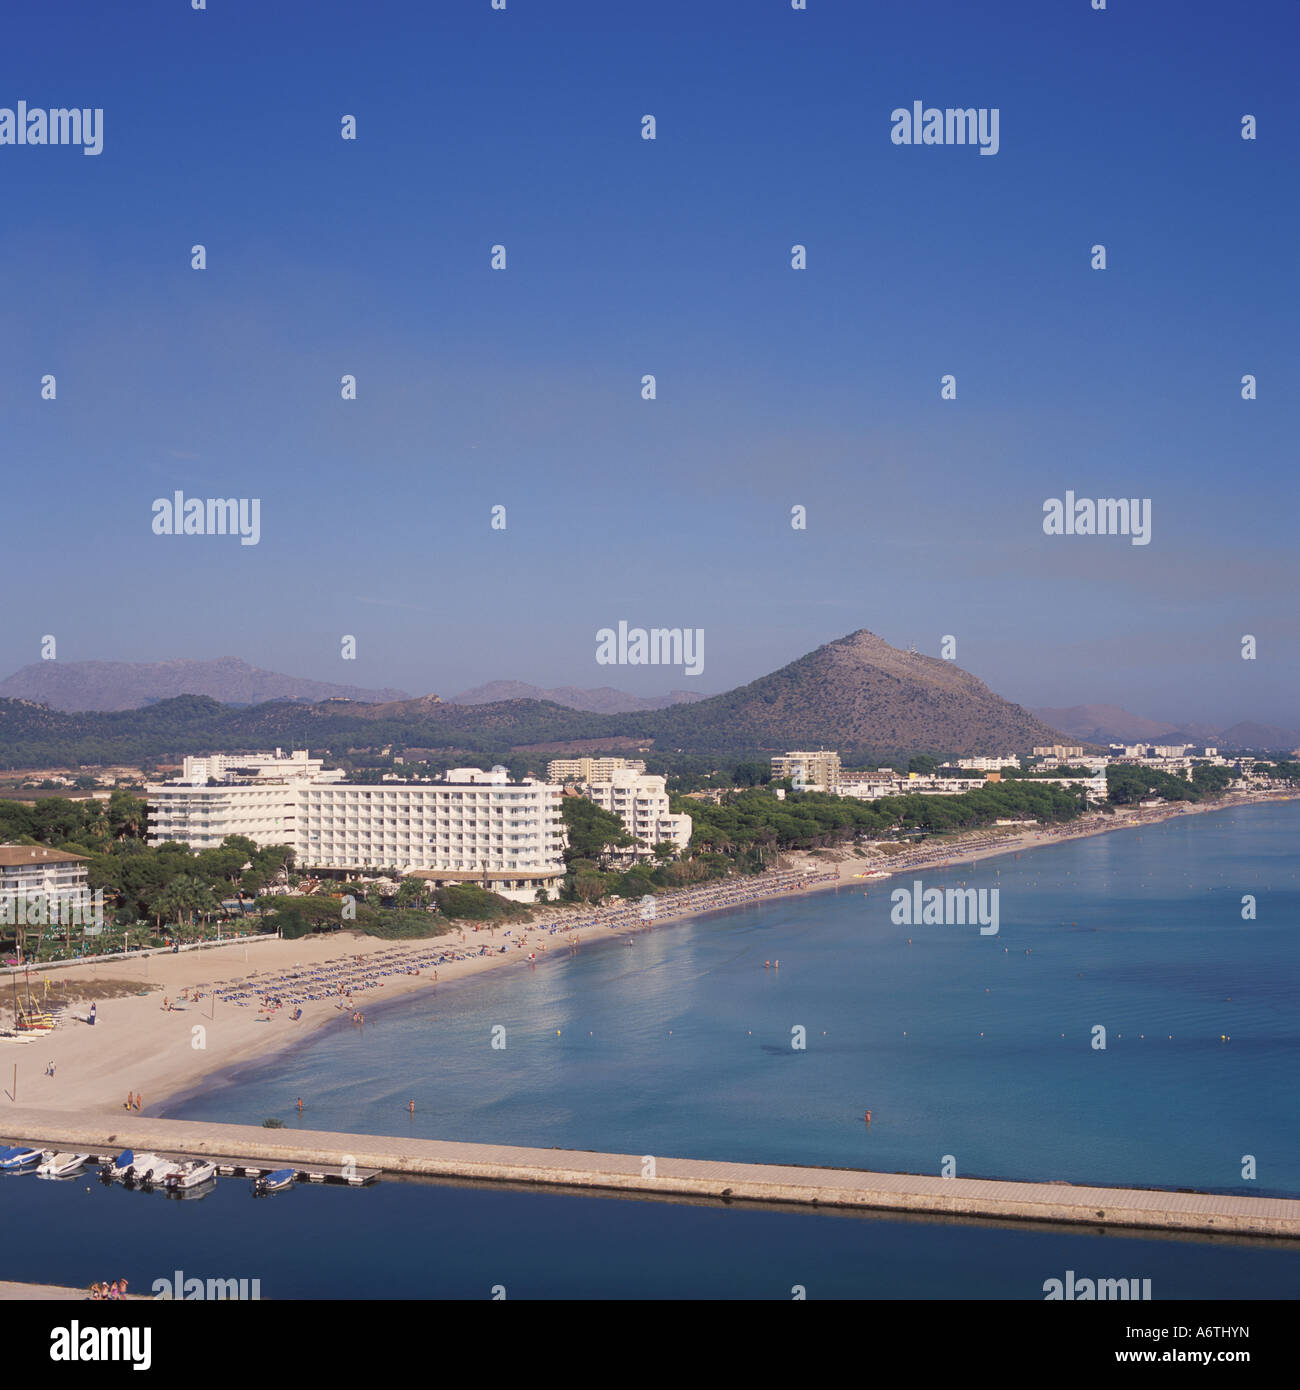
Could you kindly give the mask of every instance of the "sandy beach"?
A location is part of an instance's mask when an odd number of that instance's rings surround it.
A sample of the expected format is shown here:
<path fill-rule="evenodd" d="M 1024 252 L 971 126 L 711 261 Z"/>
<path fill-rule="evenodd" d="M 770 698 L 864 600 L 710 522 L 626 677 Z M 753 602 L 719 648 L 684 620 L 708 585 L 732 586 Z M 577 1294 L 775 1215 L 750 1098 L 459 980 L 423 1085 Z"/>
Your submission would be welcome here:
<path fill-rule="evenodd" d="M 95 1026 L 76 1019 L 89 1005 L 66 1003 L 58 1027 L 28 1043 L 0 1037 L 0 1134 L 4 1103 L 57 1111 L 124 1111 L 128 1091 L 142 1097 L 141 1114 L 154 1113 L 170 1097 L 199 1089 L 205 1079 L 276 1052 L 327 1028 L 373 1027 L 357 1019 L 377 1004 L 497 969 L 529 969 L 591 942 L 762 901 L 808 892 L 885 883 L 862 875 L 948 868 L 1102 833 L 1279 798 L 1255 796 L 1192 806 L 1091 817 L 1066 827 L 999 827 L 888 854 L 883 851 L 789 854 L 780 870 L 673 891 L 655 898 L 653 920 L 644 921 L 639 903 L 609 910 L 558 906 L 528 926 L 475 930 L 469 923 L 437 938 L 399 943 L 343 932 L 286 941 L 264 936 L 197 951 L 151 954 L 44 970 L 6 972 L 0 981 L 5 1007 L 31 989 L 33 1001 L 54 1008 L 59 999 L 97 998 Z"/>

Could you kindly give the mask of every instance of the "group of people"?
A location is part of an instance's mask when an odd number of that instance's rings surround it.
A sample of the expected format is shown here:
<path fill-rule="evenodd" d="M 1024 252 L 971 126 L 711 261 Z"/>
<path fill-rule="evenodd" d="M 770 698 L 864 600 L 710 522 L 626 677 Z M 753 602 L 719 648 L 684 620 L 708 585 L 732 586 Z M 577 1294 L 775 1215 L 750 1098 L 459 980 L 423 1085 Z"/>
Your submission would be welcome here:
<path fill-rule="evenodd" d="M 142 1101 L 142 1094 L 138 1094 L 128 1091 L 128 1096 L 124 1108 L 129 1111 L 133 1109 L 138 1112 L 141 1109 Z"/>
<path fill-rule="evenodd" d="M 92 1283 L 89 1292 L 89 1298 L 94 1301 L 100 1301 L 104 1300 L 115 1301 L 127 1298 L 128 1281 L 124 1278 L 107 1283 Z"/>

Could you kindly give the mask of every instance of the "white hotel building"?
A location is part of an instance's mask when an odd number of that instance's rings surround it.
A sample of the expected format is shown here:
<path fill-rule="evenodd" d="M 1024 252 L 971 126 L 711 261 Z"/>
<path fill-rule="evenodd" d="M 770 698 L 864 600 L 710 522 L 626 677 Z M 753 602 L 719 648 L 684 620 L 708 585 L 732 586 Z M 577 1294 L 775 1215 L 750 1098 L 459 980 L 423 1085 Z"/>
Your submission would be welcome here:
<path fill-rule="evenodd" d="M 606 810 L 620 817 L 627 833 L 635 837 L 639 843 L 629 851 L 629 857 L 648 858 L 656 844 L 668 843 L 679 852 L 689 845 L 693 824 L 690 815 L 669 813 L 670 802 L 664 777 L 629 771 L 615 771 L 607 781 L 589 783 L 582 789 L 585 795 Z"/>
<path fill-rule="evenodd" d="M 533 901 L 539 888 L 553 897 L 564 874 L 561 788 L 531 780 L 511 784 L 506 770 L 452 769 L 442 783 L 363 785 L 341 783 L 342 772 L 323 772 L 317 762 L 297 753 L 290 758 L 228 759 L 217 770 L 226 780 L 210 784 L 196 780 L 203 760 L 186 760 L 187 780 L 149 786 L 149 844 L 185 840 L 194 850 L 219 845 L 227 834 L 245 835 L 259 845 L 293 845 L 299 868 L 361 875 L 400 874 L 424 878 L 438 884 L 475 883 L 518 901 Z"/>

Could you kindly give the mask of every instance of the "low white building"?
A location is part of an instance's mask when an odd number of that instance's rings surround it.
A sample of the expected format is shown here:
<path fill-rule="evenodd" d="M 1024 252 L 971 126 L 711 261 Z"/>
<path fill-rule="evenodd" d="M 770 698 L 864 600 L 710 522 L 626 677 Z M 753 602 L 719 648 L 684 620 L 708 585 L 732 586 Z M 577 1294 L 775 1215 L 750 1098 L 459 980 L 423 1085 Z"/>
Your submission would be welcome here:
<path fill-rule="evenodd" d="M 1108 785 L 1105 772 L 1076 776 L 1065 775 L 1059 776 L 1035 776 L 1031 778 L 1021 779 L 1008 784 L 1014 786 L 1039 784 L 1043 783 L 1070 788 L 1083 788 L 1089 801 L 1104 801 L 1108 794 Z"/>
<path fill-rule="evenodd" d="M 638 843 L 633 853 L 636 858 L 649 858 L 656 844 L 668 843 L 679 852 L 688 847 L 692 831 L 692 821 L 690 815 L 670 813 L 670 802 L 664 777 L 627 771 L 615 773 L 608 781 L 586 784 L 582 792 L 604 809 L 620 817 L 627 832 L 635 837 Z"/>
<path fill-rule="evenodd" d="M 39 896 L 64 897 L 87 889 L 87 858 L 69 852 L 38 846 L 3 844 L 0 848 L 0 893 L 10 896 Z"/>
<path fill-rule="evenodd" d="M 957 760 L 956 766 L 964 770 L 987 771 L 998 771 L 1005 767 L 1021 768 L 1021 761 L 1018 755 L 1009 754 L 998 757 L 983 757 L 961 758 Z"/>

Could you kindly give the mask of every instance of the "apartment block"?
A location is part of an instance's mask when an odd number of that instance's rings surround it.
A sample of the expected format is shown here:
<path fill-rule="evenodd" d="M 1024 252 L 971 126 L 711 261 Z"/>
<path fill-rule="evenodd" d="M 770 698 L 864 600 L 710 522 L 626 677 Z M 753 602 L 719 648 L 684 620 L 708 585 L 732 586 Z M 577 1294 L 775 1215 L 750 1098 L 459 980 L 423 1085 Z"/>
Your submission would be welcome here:
<path fill-rule="evenodd" d="M 603 808 L 620 817 L 627 832 L 639 842 L 629 857 L 648 858 L 657 843 L 671 843 L 679 852 L 688 846 L 693 828 L 690 815 L 670 813 L 665 779 L 660 776 L 624 771 L 614 773 L 610 779 L 587 784 L 584 794 Z"/>
<path fill-rule="evenodd" d="M 626 772 L 645 773 L 645 761 L 613 757 L 582 757 L 571 759 L 554 759 L 549 761 L 547 767 L 547 781 L 556 785 L 572 782 L 593 783 L 610 781 L 615 773 Z"/>
<path fill-rule="evenodd" d="M 823 751 L 794 751 L 781 755 L 774 755 L 771 760 L 773 780 L 791 779 L 794 784 L 806 790 L 824 792 L 833 791 L 841 781 L 841 760 L 838 753 Z"/>
<path fill-rule="evenodd" d="M 245 835 L 260 846 L 284 844 L 294 847 L 297 864 L 304 869 L 354 874 L 412 874 L 440 884 L 475 883 L 518 901 L 533 900 L 539 888 L 553 897 L 563 876 L 564 829 L 560 813 L 561 788 L 534 780 L 512 783 L 505 769 L 460 768 L 449 771 L 441 783 L 345 785 L 336 774 L 307 766 L 300 757 L 265 764 L 220 769 L 227 780 L 217 784 L 182 781 L 148 786 L 150 844 L 181 840 L 196 850 L 219 845 L 228 834 Z"/>

